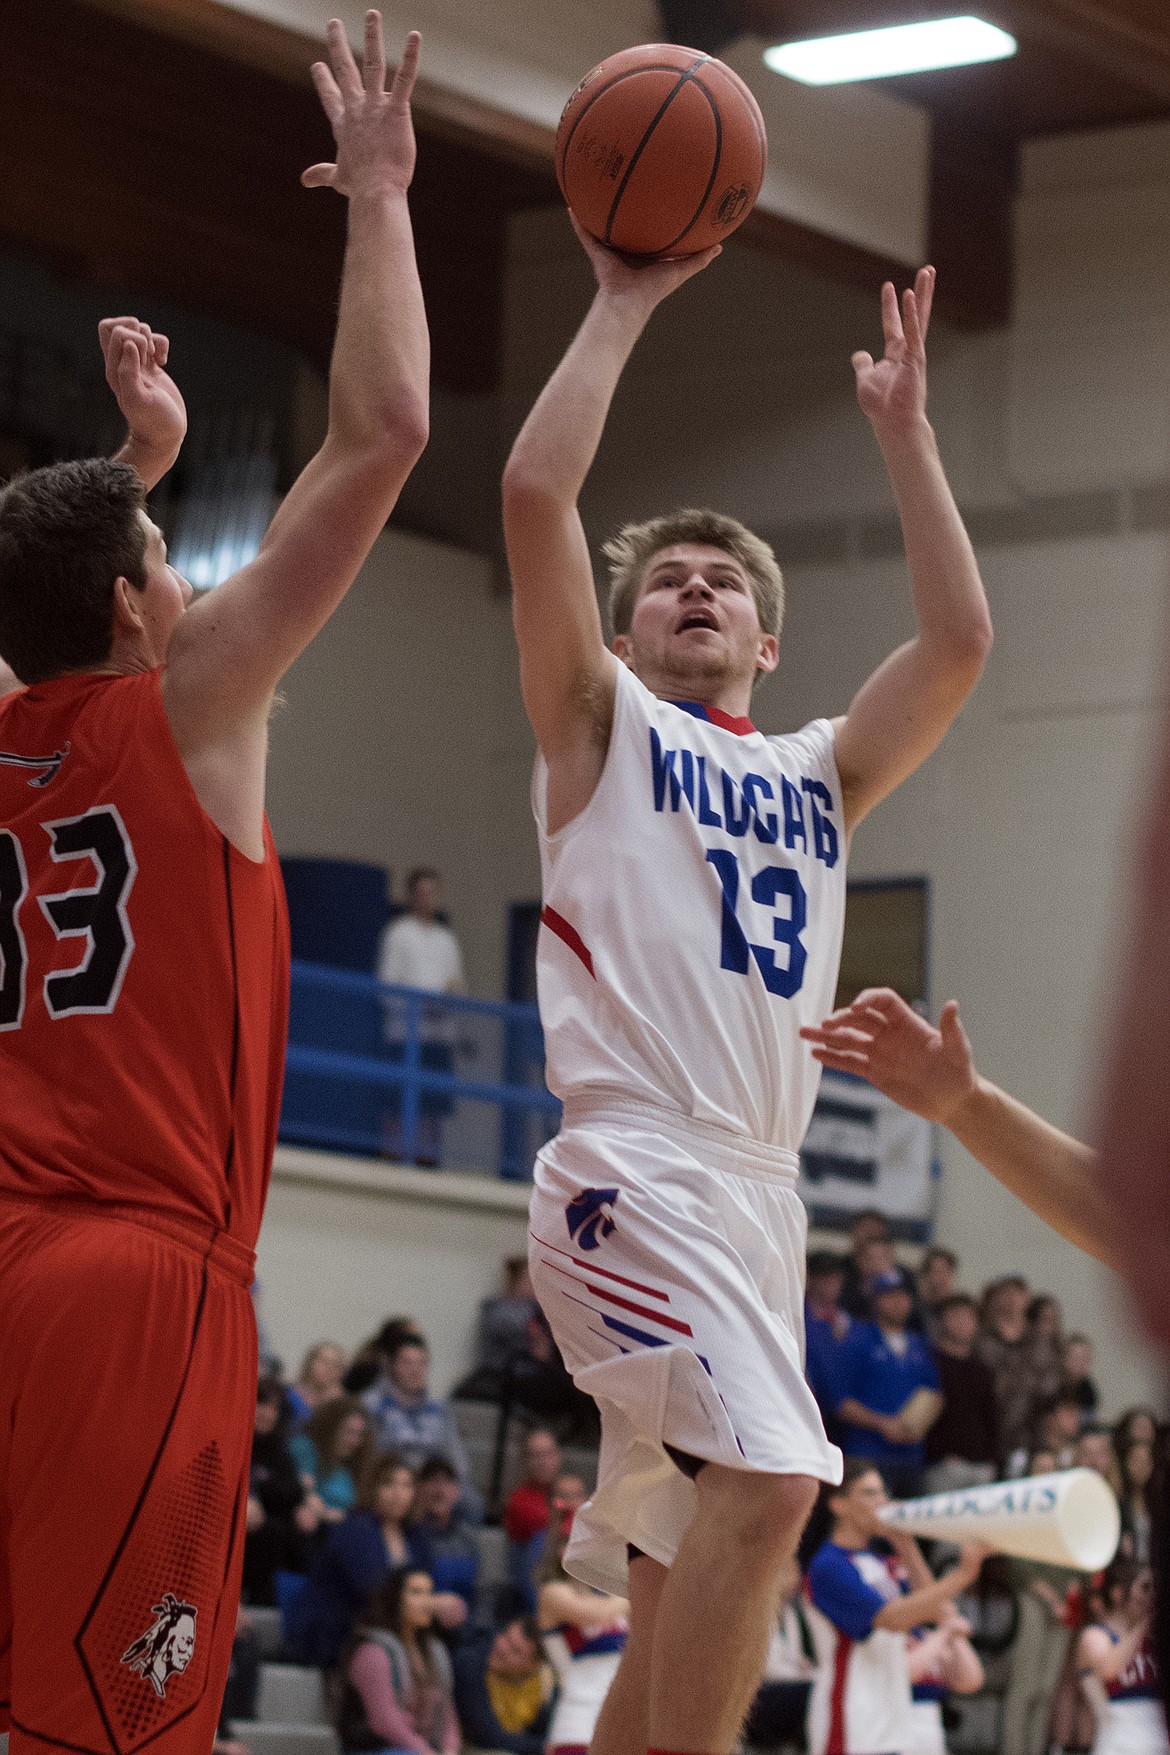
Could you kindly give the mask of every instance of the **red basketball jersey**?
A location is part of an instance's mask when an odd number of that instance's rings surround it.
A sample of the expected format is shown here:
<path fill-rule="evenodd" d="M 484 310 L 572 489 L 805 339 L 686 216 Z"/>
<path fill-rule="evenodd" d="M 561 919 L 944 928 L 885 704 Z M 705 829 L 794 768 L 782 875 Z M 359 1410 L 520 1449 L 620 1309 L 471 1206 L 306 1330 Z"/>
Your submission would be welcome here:
<path fill-rule="evenodd" d="M 288 1018 L 289 941 L 284 891 L 268 825 L 263 862 L 250 861 L 216 828 L 197 799 L 173 739 L 162 700 L 160 671 L 123 677 L 75 675 L 28 687 L 0 703 L 0 1191 L 131 1204 L 210 1222 L 251 1248 L 259 1230 L 276 1136 Z"/>

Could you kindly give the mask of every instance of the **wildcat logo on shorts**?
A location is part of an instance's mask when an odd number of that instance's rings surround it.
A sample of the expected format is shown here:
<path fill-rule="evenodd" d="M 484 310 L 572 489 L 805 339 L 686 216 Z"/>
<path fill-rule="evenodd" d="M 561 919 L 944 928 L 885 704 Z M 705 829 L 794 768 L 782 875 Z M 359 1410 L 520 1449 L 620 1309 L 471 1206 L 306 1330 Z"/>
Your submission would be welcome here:
<path fill-rule="evenodd" d="M 197 1607 L 176 1597 L 167 1591 L 150 1612 L 156 1617 L 154 1624 L 125 1651 L 120 1661 L 137 1672 L 148 1681 L 159 1698 L 166 1698 L 166 1685 L 172 1676 L 184 1673 L 191 1661 L 195 1647 Z"/>
<path fill-rule="evenodd" d="M 566 1207 L 566 1220 L 570 1236 L 582 1250 L 595 1250 L 614 1231 L 616 1223 L 612 1210 L 620 1191 L 615 1188 L 582 1190 Z"/>

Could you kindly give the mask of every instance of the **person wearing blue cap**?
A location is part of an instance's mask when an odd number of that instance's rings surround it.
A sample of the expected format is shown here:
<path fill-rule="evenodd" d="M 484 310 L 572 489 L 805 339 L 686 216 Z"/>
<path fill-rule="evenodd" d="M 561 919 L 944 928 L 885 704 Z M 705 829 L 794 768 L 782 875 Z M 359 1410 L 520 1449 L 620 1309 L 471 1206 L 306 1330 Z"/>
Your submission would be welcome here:
<path fill-rule="evenodd" d="M 912 1497 L 920 1488 L 924 1464 L 923 1437 L 941 1408 L 938 1372 L 924 1338 L 907 1327 L 914 1303 L 912 1286 L 906 1273 L 897 1268 L 878 1274 L 869 1285 L 871 1320 L 854 1324 L 840 1346 L 837 1362 L 838 1418 L 844 1429 L 843 1447 L 846 1455 L 868 1458 L 879 1468 L 893 1497 Z"/>

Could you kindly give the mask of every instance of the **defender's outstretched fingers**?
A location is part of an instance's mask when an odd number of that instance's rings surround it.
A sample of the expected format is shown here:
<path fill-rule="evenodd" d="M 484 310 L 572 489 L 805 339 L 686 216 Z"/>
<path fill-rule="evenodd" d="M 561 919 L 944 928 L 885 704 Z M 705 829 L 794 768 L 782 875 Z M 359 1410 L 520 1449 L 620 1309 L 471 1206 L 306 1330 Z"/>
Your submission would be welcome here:
<path fill-rule="evenodd" d="M 341 92 L 350 97 L 359 95 L 363 89 L 361 76 L 342 22 L 336 18 L 329 21 L 326 32 L 327 50 L 333 75 Z"/>
<path fill-rule="evenodd" d="M 386 67 L 381 13 L 372 8 L 366 11 L 364 26 L 364 49 L 362 75 L 366 91 L 372 94 L 379 94 L 384 91 Z"/>
<path fill-rule="evenodd" d="M 925 266 L 919 272 L 916 278 L 915 289 L 920 329 L 924 342 L 928 331 L 937 277 L 936 269 L 932 266 Z"/>
<path fill-rule="evenodd" d="M 896 355 L 905 346 L 905 341 L 897 293 L 893 282 L 887 280 L 882 287 L 882 320 L 887 356 Z"/>
<path fill-rule="evenodd" d="M 916 292 L 912 289 L 906 288 L 903 294 L 902 303 L 902 318 L 906 349 L 909 355 L 917 357 L 924 355 L 925 347 L 925 337 L 921 322 Z"/>
<path fill-rule="evenodd" d="M 325 62 L 319 61 L 312 64 L 310 71 L 316 91 L 326 116 L 332 126 L 336 128 L 344 113 L 344 98 L 329 66 Z"/>
<path fill-rule="evenodd" d="M 413 29 L 408 36 L 401 61 L 395 73 L 391 86 L 391 95 L 395 102 L 409 105 L 412 97 L 418 71 L 421 47 L 421 33 Z"/>

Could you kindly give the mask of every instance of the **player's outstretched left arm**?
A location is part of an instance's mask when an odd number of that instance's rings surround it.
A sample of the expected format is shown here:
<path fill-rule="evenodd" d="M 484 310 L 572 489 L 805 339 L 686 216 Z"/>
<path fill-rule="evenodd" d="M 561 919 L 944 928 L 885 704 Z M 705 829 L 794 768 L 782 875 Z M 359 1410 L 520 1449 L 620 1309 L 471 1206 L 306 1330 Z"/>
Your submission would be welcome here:
<path fill-rule="evenodd" d="M 975 555 L 948 483 L 926 412 L 926 339 L 935 282 L 934 269 L 924 267 L 899 303 L 893 284 L 884 285 L 881 302 L 886 354 L 879 362 L 863 351 L 852 356 L 859 402 L 875 431 L 894 491 L 903 532 L 918 627 L 917 635 L 885 660 L 860 689 L 837 728 L 836 757 L 844 795 L 846 826 L 851 828 L 934 751 L 977 682 L 992 644 L 992 623 Z"/>
<path fill-rule="evenodd" d="M 133 316 L 103 319 L 98 326 L 107 383 L 114 394 L 129 431 L 126 439 L 114 459 L 134 468 L 149 492 L 175 463 L 187 431 L 187 413 L 181 392 L 165 369 L 169 358 L 169 338 Z"/>
<path fill-rule="evenodd" d="M 1086 1145 L 1058 1129 L 978 1073 L 955 1000 L 944 1006 L 938 1029 L 912 1010 L 892 989 L 866 989 L 848 1006 L 831 1014 L 821 1025 L 800 1030 L 815 1058 L 828 1068 L 862 1077 L 901 1106 L 947 1128 L 978 1162 L 1060 1235 L 1109 1266 L 1116 1266 L 1116 1251 L 1096 1182 L 1096 1154 Z"/>
<path fill-rule="evenodd" d="M 254 561 L 183 615 L 170 641 L 164 689 L 170 723 L 189 770 L 246 730 L 262 729 L 279 679 L 339 604 L 376 541 L 427 439 L 429 343 L 407 200 L 416 157 L 410 102 L 418 65 L 420 37 L 413 32 L 388 90 L 380 14 L 366 13 L 363 65 L 359 69 L 339 20 L 330 20 L 327 35 L 330 64 L 314 63 L 313 78 L 337 145 L 336 162 L 312 166 L 301 178 L 307 187 L 329 187 L 348 199 L 348 225 L 337 329 L 330 370 L 328 429 L 321 448 L 289 490 Z"/>

